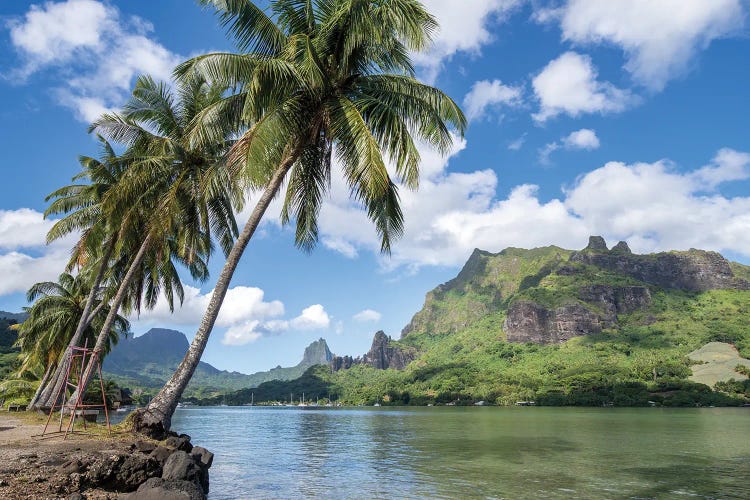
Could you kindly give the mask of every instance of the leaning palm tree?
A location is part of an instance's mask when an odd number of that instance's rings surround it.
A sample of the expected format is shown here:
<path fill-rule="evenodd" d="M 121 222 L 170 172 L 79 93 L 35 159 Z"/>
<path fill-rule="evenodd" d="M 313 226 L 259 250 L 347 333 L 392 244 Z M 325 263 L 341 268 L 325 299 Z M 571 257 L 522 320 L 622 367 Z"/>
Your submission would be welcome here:
<path fill-rule="evenodd" d="M 52 201 L 45 213 L 45 217 L 61 214 L 67 214 L 54 224 L 46 237 L 49 243 L 75 232 L 81 233 L 67 267 L 68 272 L 75 267 L 82 271 L 93 272 L 90 282 L 90 292 L 79 319 L 77 327 L 69 342 L 68 348 L 81 345 L 82 335 L 98 312 L 93 307 L 94 302 L 101 290 L 101 286 L 111 262 L 117 243 L 116 232 L 112 230 L 112 221 L 103 217 L 103 203 L 107 193 L 116 188 L 128 165 L 127 161 L 116 154 L 110 143 L 100 137 L 101 153 L 99 159 L 85 156 L 78 157 L 83 170 L 73 178 L 74 184 L 63 187 L 50 194 L 45 201 Z M 53 372 L 47 372 L 29 405 L 32 409 L 38 407 L 47 406 L 64 382 L 63 363 L 59 363 Z M 67 348 L 64 355 L 69 356 L 71 351 Z M 102 307 L 106 304 L 102 300 L 98 307 Z"/>
<path fill-rule="evenodd" d="M 354 197 L 364 206 L 380 237 L 382 252 L 389 252 L 392 240 L 400 235 L 404 226 L 397 186 L 385 164 L 390 160 L 396 180 L 415 190 L 418 185 L 420 159 L 414 137 L 446 153 L 451 144 L 450 124 L 462 135 L 466 121 L 458 106 L 445 94 L 416 80 L 408 52 L 426 49 L 437 23 L 417 0 L 272 0 L 268 14 L 248 0 L 203 0 L 217 8 L 243 53 L 214 53 L 191 59 L 176 68 L 178 78 L 201 77 L 236 90 L 200 116 L 209 124 L 234 124 L 242 134 L 228 155 L 228 170 L 262 193 L 227 260 L 216 285 L 207 310 L 185 358 L 152 402 L 134 417 L 135 429 L 158 437 L 170 428 L 173 412 L 200 359 L 241 256 L 271 201 L 288 181 L 281 215 L 283 223 L 296 222 L 296 245 L 309 251 L 318 239 L 317 217 L 331 179 L 331 165 L 335 156 Z M 211 133 L 209 125 L 200 130 Z"/>
<path fill-rule="evenodd" d="M 40 384 L 59 366 L 65 367 L 64 355 L 71 339 L 75 334 L 90 295 L 85 272 L 75 276 L 63 272 L 59 277 L 57 282 L 42 282 L 34 284 L 27 293 L 27 299 L 34 304 L 26 310 L 28 317 L 18 328 L 19 334 L 16 345 L 21 349 L 21 365 L 15 377 L 21 380 L 30 373 L 40 373 L 44 371 Z M 95 329 L 101 326 L 105 317 L 109 311 L 107 305 L 95 295 L 93 306 L 95 313 L 83 333 L 83 341 L 92 344 L 96 337 Z M 112 328 L 108 332 L 106 343 L 104 347 L 106 352 L 129 330 L 129 324 L 125 318 L 117 316 Z"/>
<path fill-rule="evenodd" d="M 194 279 L 204 280 L 209 276 L 206 261 L 213 250 L 212 239 L 216 239 L 226 254 L 231 249 L 237 229 L 233 211 L 242 207 L 242 193 L 222 167 L 221 159 L 232 144 L 228 133 L 212 135 L 209 141 L 192 140 L 193 135 L 202 135 L 199 129 L 204 123 L 195 119 L 203 110 L 221 100 L 226 87 L 207 84 L 203 78 L 184 79 L 176 89 L 178 100 L 168 85 L 157 82 L 147 75 L 138 79 L 131 96 L 121 113 L 106 114 L 92 124 L 91 130 L 127 147 L 125 155 L 131 163 L 118 185 L 118 189 L 107 199 L 105 216 L 120 222 L 118 240 L 136 243 L 110 303 L 111 308 L 94 345 L 94 353 L 102 354 L 107 331 L 114 320 L 114 315 L 123 305 L 139 310 L 143 296 L 148 307 L 153 307 L 162 290 L 167 297 L 171 308 L 173 293 L 182 301 L 183 291 L 173 261 L 177 261 L 188 269 Z M 94 372 L 95 362 L 93 357 L 85 370 L 79 390 L 84 391 Z"/>

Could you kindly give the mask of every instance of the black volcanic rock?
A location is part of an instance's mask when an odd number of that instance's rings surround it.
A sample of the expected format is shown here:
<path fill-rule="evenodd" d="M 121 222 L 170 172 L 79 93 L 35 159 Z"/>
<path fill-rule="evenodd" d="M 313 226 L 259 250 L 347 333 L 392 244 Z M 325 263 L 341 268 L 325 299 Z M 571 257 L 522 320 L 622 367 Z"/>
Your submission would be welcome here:
<path fill-rule="evenodd" d="M 359 364 L 365 364 L 377 369 L 385 370 L 391 368 L 399 370 L 403 369 L 412 361 L 416 358 L 416 352 L 412 349 L 406 349 L 398 345 L 393 345 L 393 340 L 382 331 L 379 331 L 375 334 L 371 348 L 364 356 L 355 358 L 348 356 L 341 357 L 337 356 L 332 359 L 330 366 L 333 371 L 338 371 L 344 369 L 349 369 L 352 365 Z"/>

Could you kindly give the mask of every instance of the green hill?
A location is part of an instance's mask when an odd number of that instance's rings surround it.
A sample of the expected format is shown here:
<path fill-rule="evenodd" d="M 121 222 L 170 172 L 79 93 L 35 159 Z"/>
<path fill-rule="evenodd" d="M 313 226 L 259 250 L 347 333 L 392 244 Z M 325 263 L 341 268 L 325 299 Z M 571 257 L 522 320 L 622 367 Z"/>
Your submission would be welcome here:
<path fill-rule="evenodd" d="M 579 252 L 550 247 L 529 250 L 510 248 L 497 254 L 476 250 L 456 278 L 428 292 L 423 306 L 395 342 L 381 333 L 368 354 L 361 358 L 335 358 L 330 367 L 311 368 L 299 381 L 261 385 L 254 396 L 280 400 L 288 397 L 290 387 L 313 398 L 333 395 L 350 404 L 443 404 L 468 404 L 479 401 L 500 404 L 531 401 L 540 404 L 601 405 L 683 405 L 740 404 L 749 400 L 750 385 L 739 371 L 725 370 L 714 388 L 692 381 L 693 371 L 702 361 L 689 359 L 689 354 L 712 342 L 726 344 L 744 359 L 750 357 L 750 267 L 728 262 L 718 253 L 699 250 L 641 255 L 632 254 L 624 241 L 609 250 L 602 238 L 592 237 L 587 248 Z M 241 404 L 250 393 L 244 390 L 229 397 L 228 401 Z M 388 363 L 389 355 L 400 363 Z"/>
<path fill-rule="evenodd" d="M 189 347 L 188 341 L 184 334 L 178 331 L 160 328 L 153 328 L 141 336 L 122 339 L 104 360 L 103 369 L 105 377 L 112 379 L 122 387 L 149 389 L 159 389 L 167 381 L 183 358 Z M 205 362 L 200 362 L 186 392 L 187 395 L 208 395 L 223 391 L 252 387 L 271 380 L 286 380 L 298 378 L 308 368 L 316 364 L 327 364 L 333 357 L 325 341 L 321 339 L 309 345 L 306 349 L 301 362 L 297 366 L 283 368 L 279 366 L 271 370 L 249 374 L 220 370 Z"/>

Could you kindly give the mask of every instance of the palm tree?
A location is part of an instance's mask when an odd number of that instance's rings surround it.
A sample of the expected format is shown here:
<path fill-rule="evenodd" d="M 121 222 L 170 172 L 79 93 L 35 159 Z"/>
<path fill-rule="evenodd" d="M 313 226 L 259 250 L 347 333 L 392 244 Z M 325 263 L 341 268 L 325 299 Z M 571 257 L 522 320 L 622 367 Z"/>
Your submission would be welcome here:
<path fill-rule="evenodd" d="M 56 282 L 40 282 L 32 286 L 27 293 L 27 299 L 34 304 L 25 310 L 29 316 L 18 328 L 19 336 L 16 345 L 21 348 L 21 366 L 15 375 L 19 380 L 44 371 L 47 377 L 58 366 L 65 365 L 64 354 L 77 329 L 84 310 L 91 296 L 85 273 L 80 273 L 76 276 L 63 272 Z M 96 329 L 102 325 L 104 318 L 109 311 L 106 303 L 100 301 L 96 293 L 93 305 L 96 312 L 83 333 L 84 342 L 94 343 Z M 106 353 L 116 343 L 121 335 L 125 335 L 129 328 L 129 324 L 126 319 L 118 315 L 108 333 L 104 348 Z"/>
<path fill-rule="evenodd" d="M 415 137 L 446 153 L 452 142 L 449 124 L 463 134 L 465 119 L 458 106 L 441 91 L 416 81 L 408 52 L 426 49 L 437 23 L 418 0 L 274 0 L 268 14 L 248 0 L 202 0 L 218 9 L 224 24 L 228 25 L 242 53 L 215 53 L 192 58 L 175 69 L 179 79 L 201 77 L 236 91 L 200 115 L 208 124 L 231 123 L 242 133 L 230 152 L 227 166 L 233 175 L 243 179 L 249 187 L 262 190 L 261 196 L 233 247 L 215 287 L 206 312 L 187 354 L 174 374 L 148 406 L 134 417 L 135 429 L 158 437 L 170 428 L 173 412 L 203 353 L 238 262 L 272 199 L 278 194 L 285 179 L 288 183 L 281 216 L 284 224 L 296 220 L 296 245 L 309 252 L 318 239 L 317 217 L 330 182 L 332 157 L 337 157 L 353 196 L 364 206 L 381 239 L 381 251 L 389 253 L 392 239 L 402 234 L 403 222 L 397 186 L 385 165 L 390 160 L 397 180 L 415 190 L 418 184 L 420 157 L 414 142 Z M 200 130 L 211 133 L 210 125 Z"/>
<path fill-rule="evenodd" d="M 81 345 L 81 339 L 84 331 L 99 311 L 92 310 L 94 301 L 99 293 L 117 243 L 108 221 L 103 218 L 103 201 L 109 191 L 116 187 L 127 167 L 127 162 L 117 155 L 110 143 L 100 137 L 101 150 L 100 159 L 84 156 L 78 158 L 83 170 L 73 178 L 74 184 L 59 189 L 47 196 L 46 201 L 53 200 L 45 213 L 45 217 L 63 213 L 67 214 L 53 225 L 47 236 L 48 243 L 77 231 L 81 233 L 67 268 L 69 272 L 75 267 L 95 272 L 90 284 L 89 296 L 85 304 L 76 329 L 69 342 L 68 348 Z M 31 409 L 42 406 L 49 406 L 51 400 L 64 382 L 63 363 L 58 363 L 54 372 L 47 371 L 29 405 Z M 64 355 L 69 356 L 71 351 L 66 349 Z M 106 302 L 100 302 L 99 308 L 103 307 Z"/>
<path fill-rule="evenodd" d="M 147 307 L 153 307 L 161 291 L 167 296 L 171 309 L 173 293 L 182 301 L 183 291 L 173 261 L 177 261 L 189 270 L 194 279 L 205 280 L 208 276 L 208 269 L 205 261 L 213 251 L 212 239 L 216 239 L 225 253 L 231 248 L 237 231 L 234 210 L 242 207 L 242 192 L 225 172 L 220 160 L 232 145 L 227 133 L 217 135 L 214 130 L 209 140 L 192 140 L 199 135 L 204 122 L 194 119 L 206 108 L 221 100 L 226 87 L 208 84 L 201 78 L 184 79 L 177 88 L 178 100 L 168 85 L 154 81 L 150 76 L 143 76 L 138 79 L 130 99 L 120 114 L 106 114 L 92 124 L 91 130 L 128 147 L 125 156 L 132 162 L 106 205 L 112 218 L 120 222 L 118 239 L 125 241 L 139 235 L 137 249 L 120 276 L 117 292 L 111 300 L 111 308 L 94 346 L 94 353 L 102 354 L 106 333 L 114 319 L 114 315 L 123 305 L 139 310 L 144 297 Z M 84 372 L 82 387 L 84 391 L 94 372 L 95 364 L 93 357 Z"/>

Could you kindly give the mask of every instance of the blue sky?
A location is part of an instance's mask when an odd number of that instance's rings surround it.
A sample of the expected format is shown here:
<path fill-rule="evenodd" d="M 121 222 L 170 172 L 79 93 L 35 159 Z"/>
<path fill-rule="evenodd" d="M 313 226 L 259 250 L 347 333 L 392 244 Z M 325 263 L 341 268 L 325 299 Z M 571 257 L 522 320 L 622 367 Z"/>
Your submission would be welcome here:
<path fill-rule="evenodd" d="M 733 259 L 750 264 L 750 98 L 750 43 L 746 19 L 750 6 L 745 0 L 569 0 L 565 1 L 483 0 L 425 0 L 443 26 L 430 53 L 416 55 L 420 78 L 441 87 L 460 103 L 471 120 L 468 132 L 446 159 L 424 149 L 420 191 L 401 190 L 408 228 L 389 259 L 378 255 L 375 234 L 360 211 L 349 202 L 346 189 L 336 180 L 321 216 L 321 243 L 310 256 L 293 249 L 293 233 L 278 225 L 278 208 L 272 207 L 258 237 L 252 241 L 235 276 L 228 298 L 203 359 L 220 368 L 248 372 L 297 363 L 306 344 L 324 336 L 335 353 L 358 355 L 367 350 L 376 329 L 397 337 L 432 287 L 454 277 L 474 247 L 496 252 L 508 246 L 531 247 L 555 244 L 568 248 L 583 248 L 589 234 L 602 234 L 611 245 L 623 238 L 638 252 L 696 247 L 719 251 Z M 233 48 L 214 16 L 189 0 L 129 1 L 70 0 L 41 2 L 5 1 L 0 9 L 0 105 L 3 188 L 0 220 L 0 309 L 15 311 L 24 305 L 23 291 L 35 281 L 53 279 L 62 269 L 71 241 L 44 246 L 44 235 L 52 222 L 41 219 L 45 196 L 76 174 L 78 154 L 95 155 L 96 143 L 86 132 L 87 123 L 103 111 L 121 106 L 136 75 L 145 72 L 167 80 L 175 63 L 196 54 Z M 132 320 L 136 335 L 153 326 L 174 327 L 191 337 L 213 285 L 213 278 L 201 287 L 189 281 L 186 305 L 171 317 L 163 306 Z M 210 265 L 215 277 L 223 262 L 217 256 Z"/>

